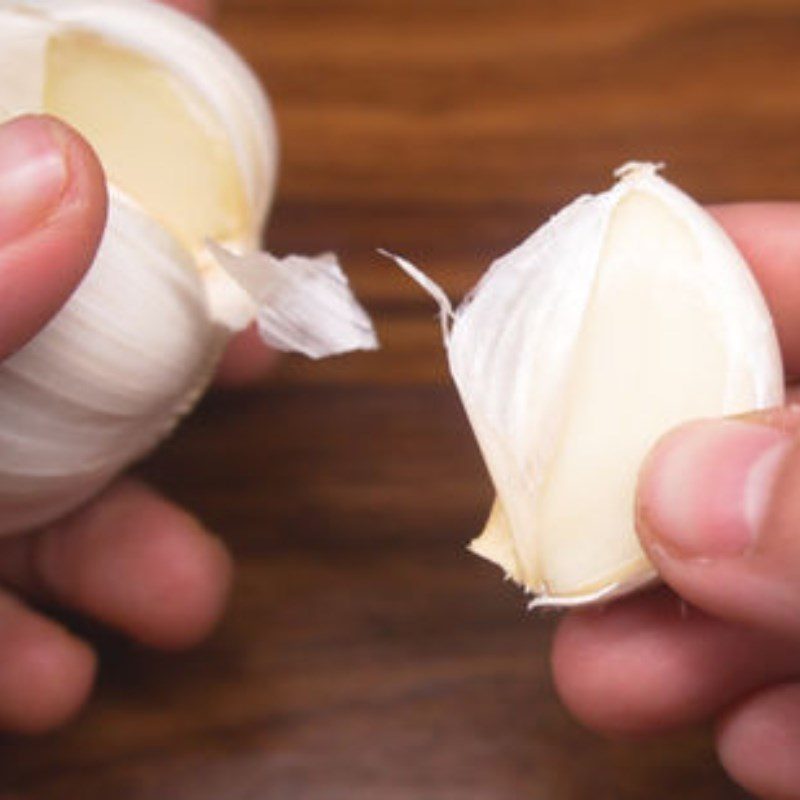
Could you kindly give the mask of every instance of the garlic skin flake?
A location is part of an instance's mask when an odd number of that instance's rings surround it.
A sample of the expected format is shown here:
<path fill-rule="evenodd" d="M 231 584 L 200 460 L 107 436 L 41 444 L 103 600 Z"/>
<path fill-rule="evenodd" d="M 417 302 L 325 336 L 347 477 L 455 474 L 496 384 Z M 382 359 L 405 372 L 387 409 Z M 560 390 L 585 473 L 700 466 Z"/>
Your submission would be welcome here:
<path fill-rule="evenodd" d="M 161 4 L 144 0 L 0 0 L 0 122 L 29 111 L 52 113 L 76 127 L 97 150 L 109 181 L 109 219 L 94 265 L 70 300 L 37 336 L 0 366 L 0 533 L 17 532 L 52 521 L 88 499 L 121 470 L 153 448 L 200 397 L 230 336 L 255 321 L 271 346 L 316 357 L 378 347 L 374 329 L 331 256 L 277 258 L 257 251 L 274 191 L 278 160 L 276 131 L 268 101 L 248 67 L 224 42 L 201 24 Z"/>
<path fill-rule="evenodd" d="M 436 297 L 447 323 L 445 338 L 450 368 L 498 495 L 483 533 L 470 546 L 472 551 L 498 564 L 508 576 L 535 595 L 533 605 L 576 605 L 618 596 L 656 577 L 637 540 L 634 508 L 637 474 L 651 446 L 668 430 L 691 419 L 735 414 L 780 404 L 784 395 L 782 366 L 774 328 L 762 295 L 744 260 L 726 234 L 705 210 L 658 175 L 655 165 L 632 163 L 618 170 L 619 182 L 604 194 L 578 198 L 513 251 L 497 261 L 454 313 L 440 294 Z M 398 258 L 401 267 L 431 290 L 415 268 Z"/>

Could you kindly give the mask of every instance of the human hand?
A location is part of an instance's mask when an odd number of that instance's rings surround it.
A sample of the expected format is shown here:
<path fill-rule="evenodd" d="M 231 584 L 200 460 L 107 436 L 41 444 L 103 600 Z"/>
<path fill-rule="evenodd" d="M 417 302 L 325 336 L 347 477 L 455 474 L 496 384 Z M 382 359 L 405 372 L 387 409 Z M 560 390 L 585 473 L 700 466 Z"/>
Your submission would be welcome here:
<path fill-rule="evenodd" d="M 644 547 L 669 588 L 631 597 L 604 608 L 571 613 L 561 622 L 554 645 L 553 666 L 557 688 L 569 709 L 588 726 L 618 735 L 650 733 L 710 719 L 715 721 L 717 751 L 724 767 L 735 781 L 762 798 L 800 798 L 800 463 L 800 405 L 737 419 L 692 423 L 666 436 L 656 447 L 641 474 L 639 492 L 639 533 Z M 712 209 L 751 263 L 775 319 L 789 382 L 800 374 L 800 204 L 738 204 Z"/>
<path fill-rule="evenodd" d="M 189 646 L 205 636 L 221 614 L 230 581 L 231 561 L 222 544 L 179 508 L 132 479 L 120 479 L 88 506 L 42 531 L 0 540 L 0 730 L 42 732 L 67 720 L 83 703 L 91 690 L 97 661 L 90 645 L 27 603 L 62 606 L 93 618 L 145 644 L 168 649 Z M 0 321 L 0 359 L 10 355 L 34 335 L 66 301 L 90 266 L 105 223 L 106 195 L 102 170 L 88 145 L 70 129 L 47 117 L 25 117 L 0 126 L 0 296 L 4 299 Z M 248 332 L 234 341 L 220 368 L 220 382 L 237 385 L 260 376 L 274 357 Z M 202 0 L 174 0 L 173 5 L 207 16 L 211 4 Z"/>

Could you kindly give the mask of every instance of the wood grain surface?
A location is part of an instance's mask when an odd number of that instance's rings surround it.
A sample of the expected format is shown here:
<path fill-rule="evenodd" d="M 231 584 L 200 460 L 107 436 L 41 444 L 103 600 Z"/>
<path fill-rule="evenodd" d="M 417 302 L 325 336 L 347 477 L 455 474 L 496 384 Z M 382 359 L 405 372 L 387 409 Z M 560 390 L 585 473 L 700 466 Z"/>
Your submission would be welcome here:
<path fill-rule="evenodd" d="M 456 297 L 469 287 L 493 257 L 509 249 L 573 195 L 606 187 L 612 168 L 631 158 L 665 160 L 671 177 L 702 200 L 800 197 L 800 1 L 767 0 L 227 0 L 220 14 L 220 29 L 248 57 L 272 93 L 283 136 L 283 173 L 268 243 L 276 252 L 336 250 L 376 318 L 384 350 L 318 364 L 287 357 L 272 378 L 246 393 L 212 396 L 144 469 L 157 485 L 190 507 L 227 539 L 238 560 L 238 581 L 229 614 L 211 642 L 186 656 L 157 656 L 95 630 L 104 669 L 97 694 L 80 720 L 51 738 L 0 742 L 0 786 L 11 798 L 116 800 L 360 800 L 662 800 L 742 797 L 716 766 L 707 732 L 694 731 L 649 742 L 610 742 L 583 730 L 559 707 L 548 673 L 548 648 L 554 617 L 525 613 L 523 598 L 490 567 L 463 551 L 487 510 L 490 492 L 473 440 L 448 379 L 430 302 L 373 251 L 381 245 L 415 258 Z"/>

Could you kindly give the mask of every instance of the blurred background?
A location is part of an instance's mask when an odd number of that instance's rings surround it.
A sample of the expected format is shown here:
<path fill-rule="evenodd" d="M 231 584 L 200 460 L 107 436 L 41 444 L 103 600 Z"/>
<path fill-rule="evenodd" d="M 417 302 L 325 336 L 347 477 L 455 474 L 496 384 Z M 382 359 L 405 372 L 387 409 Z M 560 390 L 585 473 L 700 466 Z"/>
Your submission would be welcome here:
<path fill-rule="evenodd" d="M 800 3 L 795 0 L 396 0 L 222 0 L 218 27 L 258 71 L 273 99 L 283 138 L 282 177 L 267 242 L 275 253 L 337 251 L 377 323 L 384 350 L 315 364 L 285 357 L 271 378 L 245 393 L 215 393 L 141 471 L 226 538 L 238 561 L 238 580 L 229 614 L 213 640 L 186 656 L 153 655 L 98 631 L 103 669 L 99 691 L 77 724 L 40 741 L 0 740 L 0 786 L 14 797 L 51 798 L 386 800 L 607 800 L 743 798 L 716 767 L 707 730 L 697 730 L 652 741 L 610 742 L 583 730 L 565 714 L 555 696 L 548 672 L 549 641 L 555 617 L 526 612 L 522 595 L 463 548 L 484 520 L 491 493 L 474 441 L 449 381 L 431 302 L 374 251 L 379 245 L 404 254 L 423 266 L 457 298 L 466 291 L 492 259 L 510 249 L 574 195 L 607 187 L 614 167 L 632 158 L 665 161 L 669 177 L 702 201 L 800 198 Z"/>

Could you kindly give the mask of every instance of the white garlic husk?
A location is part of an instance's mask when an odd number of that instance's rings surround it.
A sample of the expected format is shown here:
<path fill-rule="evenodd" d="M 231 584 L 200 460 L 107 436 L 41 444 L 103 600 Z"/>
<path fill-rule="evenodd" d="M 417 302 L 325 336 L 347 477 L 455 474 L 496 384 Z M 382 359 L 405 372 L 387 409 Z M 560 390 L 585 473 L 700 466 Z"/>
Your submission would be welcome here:
<path fill-rule="evenodd" d="M 144 0 L 0 0 L 0 122 L 30 111 L 52 113 L 73 125 L 96 147 L 109 181 L 109 219 L 100 248 L 88 275 L 66 305 L 35 338 L 0 366 L 0 534 L 45 524 L 87 500 L 124 467 L 149 451 L 193 405 L 202 393 L 230 336 L 256 320 L 263 338 L 275 347 L 316 357 L 378 346 L 371 323 L 351 292 L 333 256 L 276 258 L 257 250 L 275 186 L 278 159 L 275 127 L 268 101 L 248 67 L 221 39 L 197 22 L 161 4 Z"/>
<path fill-rule="evenodd" d="M 618 171 L 619 181 L 607 193 L 578 198 L 517 248 L 494 263 L 457 310 L 452 310 L 443 291 L 403 258 L 396 261 L 440 303 L 450 368 L 497 492 L 496 502 L 483 532 L 469 548 L 498 565 L 534 596 L 533 605 L 577 605 L 619 596 L 653 580 L 656 576 L 639 543 L 635 525 L 635 494 L 638 472 L 650 448 L 668 429 L 692 419 L 731 415 L 781 404 L 784 394 L 783 371 L 773 322 L 757 285 L 740 253 L 712 217 L 685 194 L 659 176 L 653 164 L 630 163 Z"/>

